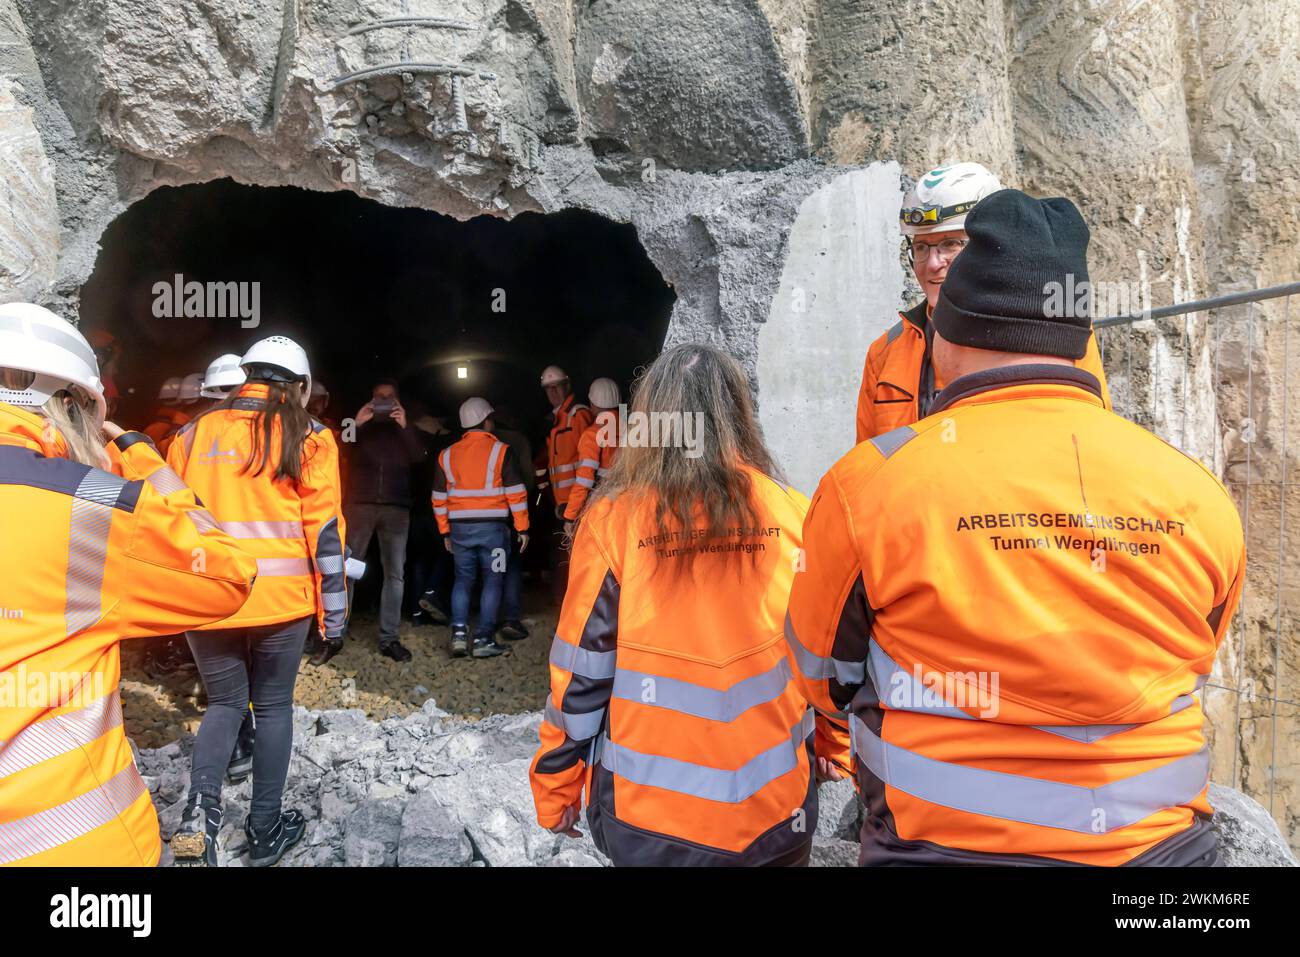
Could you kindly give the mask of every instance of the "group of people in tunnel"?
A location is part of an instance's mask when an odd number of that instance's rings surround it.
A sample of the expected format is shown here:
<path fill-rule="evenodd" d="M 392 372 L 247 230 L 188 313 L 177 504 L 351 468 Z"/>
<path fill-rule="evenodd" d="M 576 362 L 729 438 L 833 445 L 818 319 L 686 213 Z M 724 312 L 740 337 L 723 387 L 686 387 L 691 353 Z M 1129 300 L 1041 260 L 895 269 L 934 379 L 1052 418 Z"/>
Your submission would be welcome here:
<path fill-rule="evenodd" d="M 1044 307 L 1052 284 L 1088 282 L 1088 228 L 1073 202 L 1006 189 L 983 166 L 962 162 L 926 172 L 907 193 L 899 218 L 909 260 L 925 297 L 869 346 L 859 395 L 856 444 L 827 471 L 811 501 L 788 485 L 758 426 L 749 372 L 718 346 L 688 342 L 666 350 L 636 379 L 626 418 L 699 416 L 701 442 L 641 441 L 625 425 L 617 384 L 597 379 L 584 406 L 558 366 L 540 377 L 553 415 L 545 450 L 532 459 L 481 396 L 460 405 L 461 436 L 431 455 L 397 434 L 363 462 L 432 460 L 429 506 L 456 570 L 450 613 L 453 653 L 494 656 L 498 601 L 510 626 L 509 566 L 529 546 L 529 465 L 564 529 L 553 547 L 562 606 L 549 657 L 550 682 L 530 777 L 540 826 L 577 838 L 582 814 L 596 844 L 616 865 L 802 865 L 809 861 L 820 782 L 850 776 L 860 797 L 862 864 L 1203 865 L 1216 861 L 1200 691 L 1240 598 L 1245 564 L 1242 527 L 1233 500 L 1205 466 L 1111 411 L 1088 313 Z M 291 736 L 290 705 L 300 651 L 314 623 L 327 650 L 343 639 L 351 582 L 372 531 L 392 527 L 377 508 L 349 527 L 335 430 L 307 412 L 313 378 L 303 349 L 281 336 L 258 341 L 239 360 L 245 381 L 159 443 L 109 422 L 94 352 L 74 326 L 34 304 L 0 306 L 0 506 L 4 528 L 0 582 L 21 582 L 22 616 L 0 615 L 0 673 L 16 665 L 107 674 L 111 690 L 89 702 L 51 701 L 0 717 L 0 863 L 155 863 L 161 853 L 157 821 L 123 735 L 117 691 L 120 638 L 187 633 L 208 690 L 208 708 L 195 743 L 190 797 L 172 846 L 176 856 L 214 864 L 222 818 L 221 785 L 253 702 L 252 805 L 245 825 L 252 864 L 274 864 L 306 831 L 305 814 L 281 807 Z M 380 382 L 353 425 L 410 428 L 394 384 Z M 469 636 L 469 588 L 481 576 L 480 622 Z M 24 824 L 54 813 L 73 825 L 44 830 Z M 26 738 L 26 763 L 6 758 Z M 72 744 L 48 745 L 56 725 Z"/>

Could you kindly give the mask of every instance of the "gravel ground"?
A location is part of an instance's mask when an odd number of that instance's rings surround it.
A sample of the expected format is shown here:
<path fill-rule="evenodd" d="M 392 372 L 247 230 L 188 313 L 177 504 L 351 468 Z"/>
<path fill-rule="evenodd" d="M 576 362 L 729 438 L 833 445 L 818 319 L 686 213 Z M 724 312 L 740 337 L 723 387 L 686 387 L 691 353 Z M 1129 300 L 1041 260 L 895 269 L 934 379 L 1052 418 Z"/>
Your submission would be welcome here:
<path fill-rule="evenodd" d="M 547 660 L 556 617 L 554 609 L 523 618 L 531 637 L 508 645 L 509 653 L 492 659 L 451 659 L 449 652 L 450 630 L 447 626 L 414 626 L 404 619 L 398 634 L 414 658 L 400 665 L 377 652 L 378 621 L 376 612 L 359 613 L 352 622 L 351 637 L 343 651 L 323 667 L 310 666 L 304 656 L 296 687 L 295 703 L 312 710 L 360 708 L 373 720 L 406 716 L 431 699 L 446 712 L 472 720 L 491 714 L 514 714 L 541 710 L 549 687 Z M 143 670 L 143 642 L 124 642 L 122 692 L 126 730 L 140 748 L 156 748 L 178 739 L 183 732 L 196 733 L 205 702 L 199 678 L 172 678 L 162 683 L 150 679 Z"/>

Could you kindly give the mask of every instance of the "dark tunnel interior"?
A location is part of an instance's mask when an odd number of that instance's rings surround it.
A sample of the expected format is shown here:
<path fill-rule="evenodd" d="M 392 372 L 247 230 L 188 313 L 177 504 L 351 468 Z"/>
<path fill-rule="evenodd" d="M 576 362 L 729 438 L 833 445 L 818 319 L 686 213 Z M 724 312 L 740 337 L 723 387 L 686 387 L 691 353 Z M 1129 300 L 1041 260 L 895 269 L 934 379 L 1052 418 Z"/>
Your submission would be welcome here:
<path fill-rule="evenodd" d="M 567 370 L 583 400 L 591 378 L 609 375 L 624 388 L 662 346 L 675 295 L 650 261 L 632 228 L 586 212 L 526 213 L 509 220 L 485 216 L 463 222 L 425 210 L 392 208 L 347 192 L 319 193 L 288 187 L 251 187 L 224 180 L 197 185 L 160 188 L 125 211 L 105 232 L 94 272 L 82 290 L 82 330 L 108 330 L 117 340 L 120 352 L 113 378 L 120 396 L 114 414 L 126 428 L 148 422 L 164 378 L 202 371 L 210 360 L 272 334 L 288 334 L 307 348 L 315 375 L 331 391 L 330 415 L 338 420 L 355 414 L 376 378 L 395 378 L 408 407 L 444 418 L 453 430 L 460 401 L 474 393 L 488 398 L 536 440 L 546 430 L 549 409 L 537 382 L 543 367 L 554 362 Z M 168 317 L 160 283 L 172 289 L 180 283 L 257 283 L 257 327 L 246 328 L 241 315 Z M 244 305 L 253 304 L 251 284 L 244 288 Z"/>

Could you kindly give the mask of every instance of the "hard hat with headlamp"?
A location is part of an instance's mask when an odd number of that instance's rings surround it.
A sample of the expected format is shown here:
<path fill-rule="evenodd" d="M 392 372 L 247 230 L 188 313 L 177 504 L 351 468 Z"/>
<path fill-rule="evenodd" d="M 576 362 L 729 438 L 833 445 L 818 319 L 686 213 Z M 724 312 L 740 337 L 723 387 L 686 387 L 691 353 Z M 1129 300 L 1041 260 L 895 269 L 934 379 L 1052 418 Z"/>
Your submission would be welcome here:
<path fill-rule="evenodd" d="M 998 178 L 980 163 L 962 162 L 934 169 L 921 176 L 906 194 L 899 216 L 902 232 L 909 237 L 964 229 L 966 216 L 981 199 L 1003 188 Z"/>

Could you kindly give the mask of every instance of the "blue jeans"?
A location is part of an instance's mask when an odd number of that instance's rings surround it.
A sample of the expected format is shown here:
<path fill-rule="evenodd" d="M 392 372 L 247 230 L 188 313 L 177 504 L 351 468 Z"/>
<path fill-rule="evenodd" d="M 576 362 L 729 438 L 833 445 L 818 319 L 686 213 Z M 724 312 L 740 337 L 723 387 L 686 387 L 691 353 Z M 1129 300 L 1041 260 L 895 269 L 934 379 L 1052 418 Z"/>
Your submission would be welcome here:
<path fill-rule="evenodd" d="M 508 525 L 496 521 L 476 522 L 451 522 L 451 538 L 455 577 L 452 599 L 451 625 L 468 626 L 471 594 L 479 573 L 483 574 L 483 586 L 480 598 L 480 621 L 474 633 L 476 638 L 494 636 L 504 583 L 506 566 L 511 548 L 511 534 Z"/>
<path fill-rule="evenodd" d="M 519 552 L 517 543 L 513 541 L 512 537 L 505 578 L 501 612 L 504 621 L 516 621 L 520 619 L 521 603 L 522 571 L 522 557 Z"/>

